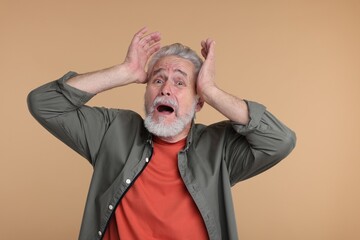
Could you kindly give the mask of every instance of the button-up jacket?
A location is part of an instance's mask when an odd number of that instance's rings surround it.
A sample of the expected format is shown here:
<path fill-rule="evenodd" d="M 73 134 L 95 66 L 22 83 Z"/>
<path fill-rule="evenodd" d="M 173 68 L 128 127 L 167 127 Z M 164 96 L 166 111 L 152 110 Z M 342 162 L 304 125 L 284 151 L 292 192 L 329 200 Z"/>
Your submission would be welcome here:
<path fill-rule="evenodd" d="M 87 159 L 93 166 L 93 174 L 84 212 L 79 238 L 80 240 L 101 239 L 111 216 L 124 195 L 151 160 L 152 152 L 152 137 L 145 127 L 141 116 L 133 111 L 85 106 L 86 102 L 91 99 L 94 95 L 72 87 L 66 84 L 66 80 L 77 74 L 70 72 L 60 79 L 46 84 L 32 91 L 28 96 L 28 104 L 30 112 L 45 128 L 62 141 Z M 251 101 L 247 101 L 251 121 L 246 126 L 227 120 L 207 126 L 200 124 L 193 123 L 187 139 L 186 147 L 178 153 L 178 169 L 185 185 L 196 205 L 204 221 L 210 239 L 224 239 L 229 240 L 238 239 L 230 187 L 238 182 L 258 174 L 278 163 L 282 159 L 288 155 L 294 147 L 296 139 L 294 133 L 265 109 L 263 105 Z"/>

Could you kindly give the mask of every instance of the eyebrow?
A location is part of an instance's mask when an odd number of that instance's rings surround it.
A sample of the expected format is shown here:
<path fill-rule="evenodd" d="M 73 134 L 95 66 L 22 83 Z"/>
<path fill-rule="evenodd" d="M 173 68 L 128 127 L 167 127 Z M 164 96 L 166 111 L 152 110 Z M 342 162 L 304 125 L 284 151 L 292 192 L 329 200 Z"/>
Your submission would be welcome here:
<path fill-rule="evenodd" d="M 165 69 L 163 68 L 158 68 L 160 69 L 155 70 L 152 75 L 155 76 L 157 74 L 163 72 L 161 71 L 165 71 Z M 188 75 L 187 73 L 179 69 L 175 69 L 175 72 L 179 72 L 181 74 L 185 77 L 189 76 Z"/>

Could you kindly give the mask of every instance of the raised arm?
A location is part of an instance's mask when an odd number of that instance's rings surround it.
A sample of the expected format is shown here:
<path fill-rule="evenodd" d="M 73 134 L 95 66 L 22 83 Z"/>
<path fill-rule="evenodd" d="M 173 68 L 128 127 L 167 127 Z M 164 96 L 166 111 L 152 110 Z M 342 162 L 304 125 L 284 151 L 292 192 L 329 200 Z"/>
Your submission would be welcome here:
<path fill-rule="evenodd" d="M 215 83 L 215 42 L 210 39 L 201 42 L 202 49 L 201 52 L 205 60 L 199 74 L 197 81 L 197 91 L 200 97 L 207 103 L 232 121 L 232 130 L 228 133 L 225 157 L 230 175 L 230 181 L 232 185 L 241 180 L 243 180 L 258 174 L 273 166 L 288 155 L 295 146 L 296 140 L 295 133 L 281 122 L 262 105 L 255 102 L 246 101 L 225 92 L 217 87 Z M 243 144 L 243 138 L 240 136 L 245 136 L 247 144 Z"/>
<path fill-rule="evenodd" d="M 125 59 L 123 63 L 101 70 L 89 73 L 81 74 L 68 80 L 67 84 L 80 90 L 91 93 L 96 94 L 109 89 L 126 85 L 132 83 L 146 83 L 146 77 L 145 66 L 150 56 L 158 50 L 159 50 L 161 37 L 159 32 L 153 32 L 147 35 L 147 28 L 144 27 L 134 35 L 130 45 Z"/>
<path fill-rule="evenodd" d="M 68 73 L 58 80 L 50 82 L 31 91 L 28 96 L 28 106 L 31 113 L 45 128 L 62 141 L 86 158 L 93 164 L 95 164 L 95 160 L 103 138 L 113 120 L 121 114 L 121 110 L 103 108 L 91 107 L 85 105 L 95 94 L 116 87 L 121 86 L 135 82 L 140 83 L 146 82 L 146 73 L 144 69 L 148 59 L 153 53 L 159 49 L 160 34 L 155 32 L 146 35 L 147 28 L 143 28 L 133 37 L 126 57 L 123 63 L 110 68 L 90 73 L 79 75 L 73 72 Z M 135 114 L 128 115 L 137 118 Z"/>
<path fill-rule="evenodd" d="M 201 42 L 202 49 L 201 52 L 205 60 L 199 73 L 197 81 L 197 91 L 200 96 L 204 101 L 217 110 L 230 120 L 240 123 L 244 125 L 248 124 L 249 120 L 249 114 L 247 105 L 245 101 L 226 92 L 217 87 L 215 83 L 215 43 L 212 39 L 208 39 Z"/>

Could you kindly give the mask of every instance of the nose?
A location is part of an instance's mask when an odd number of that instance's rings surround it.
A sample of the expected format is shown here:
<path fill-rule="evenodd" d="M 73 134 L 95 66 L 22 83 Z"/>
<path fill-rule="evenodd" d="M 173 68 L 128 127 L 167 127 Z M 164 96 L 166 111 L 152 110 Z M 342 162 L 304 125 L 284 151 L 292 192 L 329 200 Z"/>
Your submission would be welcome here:
<path fill-rule="evenodd" d="M 161 90 L 161 95 L 164 96 L 170 96 L 171 94 L 170 84 L 167 80 L 162 87 Z"/>

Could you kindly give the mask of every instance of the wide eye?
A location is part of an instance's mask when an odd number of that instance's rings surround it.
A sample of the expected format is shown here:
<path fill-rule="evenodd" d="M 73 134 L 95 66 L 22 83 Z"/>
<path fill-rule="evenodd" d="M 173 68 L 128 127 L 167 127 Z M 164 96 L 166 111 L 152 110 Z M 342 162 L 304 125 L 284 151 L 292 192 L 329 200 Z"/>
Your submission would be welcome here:
<path fill-rule="evenodd" d="M 163 82 L 163 80 L 159 79 L 155 79 L 154 82 L 156 84 L 162 84 Z"/>
<path fill-rule="evenodd" d="M 185 85 L 183 81 L 177 81 L 175 84 L 178 86 L 184 86 Z"/>

